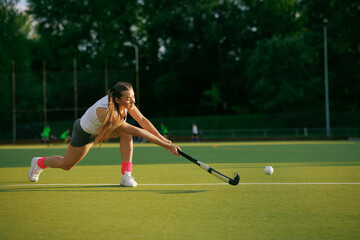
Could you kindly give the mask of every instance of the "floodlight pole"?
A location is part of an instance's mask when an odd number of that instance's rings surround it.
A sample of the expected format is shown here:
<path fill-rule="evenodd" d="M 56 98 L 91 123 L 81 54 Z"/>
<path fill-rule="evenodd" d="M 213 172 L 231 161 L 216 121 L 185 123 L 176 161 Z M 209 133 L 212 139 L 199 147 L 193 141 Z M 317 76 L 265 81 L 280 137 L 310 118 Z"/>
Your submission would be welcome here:
<path fill-rule="evenodd" d="M 43 104 L 44 124 L 44 128 L 47 124 L 47 90 L 46 73 L 46 62 L 47 61 L 43 60 Z"/>
<path fill-rule="evenodd" d="M 324 66 L 325 84 L 325 101 L 326 119 L 326 131 L 327 137 L 330 137 L 331 136 L 330 127 L 330 122 L 329 103 L 329 99 L 328 80 L 328 65 L 327 46 L 327 26 L 328 20 L 326 19 L 323 20 L 324 26 Z"/>
<path fill-rule="evenodd" d="M 12 93 L 13 107 L 12 111 L 13 115 L 13 144 L 17 143 L 16 142 L 16 93 L 15 76 L 15 62 L 13 59 L 12 64 Z"/>
<path fill-rule="evenodd" d="M 77 60 L 75 57 L 73 60 L 74 76 L 73 75 L 74 84 L 74 116 L 75 120 L 78 119 L 78 95 L 77 78 Z"/>
<path fill-rule="evenodd" d="M 135 51 L 136 70 L 136 103 L 137 106 L 140 110 L 140 102 L 139 85 L 139 53 L 137 45 L 134 44 L 128 41 L 123 43 L 124 46 L 133 47 Z"/>
<path fill-rule="evenodd" d="M 104 69 L 105 67 L 105 93 L 107 96 L 108 86 L 108 62 L 106 57 L 104 62 L 105 64 Z"/>

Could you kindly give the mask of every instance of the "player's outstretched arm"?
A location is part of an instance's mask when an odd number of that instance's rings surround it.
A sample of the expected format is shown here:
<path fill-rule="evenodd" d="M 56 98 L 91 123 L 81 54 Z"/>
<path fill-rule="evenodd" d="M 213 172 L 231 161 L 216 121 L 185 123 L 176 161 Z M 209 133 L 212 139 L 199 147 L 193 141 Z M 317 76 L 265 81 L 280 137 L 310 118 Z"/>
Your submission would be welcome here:
<path fill-rule="evenodd" d="M 139 109 L 135 106 L 132 107 L 134 108 L 129 109 L 128 112 L 139 124 L 141 127 L 157 137 L 163 141 L 170 143 L 171 143 L 171 141 L 163 137 L 153 125 L 147 118 L 143 116 Z"/>

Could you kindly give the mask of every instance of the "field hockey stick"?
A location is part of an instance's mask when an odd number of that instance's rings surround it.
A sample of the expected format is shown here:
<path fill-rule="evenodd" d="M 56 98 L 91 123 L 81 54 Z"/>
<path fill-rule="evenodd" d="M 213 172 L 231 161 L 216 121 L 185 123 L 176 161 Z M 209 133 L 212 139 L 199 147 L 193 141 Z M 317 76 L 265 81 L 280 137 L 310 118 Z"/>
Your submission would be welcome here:
<path fill-rule="evenodd" d="M 190 161 L 196 164 L 206 171 L 220 179 L 232 185 L 236 185 L 239 183 L 240 179 L 240 178 L 237 172 L 234 172 L 234 179 L 228 177 L 212 168 L 201 162 L 186 154 L 180 150 L 178 150 L 178 153 Z"/>

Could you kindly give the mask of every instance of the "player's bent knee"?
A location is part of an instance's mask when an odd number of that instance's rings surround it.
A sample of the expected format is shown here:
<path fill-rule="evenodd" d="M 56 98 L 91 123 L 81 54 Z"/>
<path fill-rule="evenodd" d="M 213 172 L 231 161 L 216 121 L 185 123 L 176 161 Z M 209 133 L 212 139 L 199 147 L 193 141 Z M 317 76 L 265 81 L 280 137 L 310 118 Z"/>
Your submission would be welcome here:
<path fill-rule="evenodd" d="M 133 136 L 129 134 L 121 134 L 120 137 L 120 141 L 125 141 L 132 142 L 133 140 Z"/>
<path fill-rule="evenodd" d="M 128 134 L 124 134 L 126 133 L 122 134 L 121 133 L 120 137 L 126 139 L 132 139 L 132 135 Z"/>

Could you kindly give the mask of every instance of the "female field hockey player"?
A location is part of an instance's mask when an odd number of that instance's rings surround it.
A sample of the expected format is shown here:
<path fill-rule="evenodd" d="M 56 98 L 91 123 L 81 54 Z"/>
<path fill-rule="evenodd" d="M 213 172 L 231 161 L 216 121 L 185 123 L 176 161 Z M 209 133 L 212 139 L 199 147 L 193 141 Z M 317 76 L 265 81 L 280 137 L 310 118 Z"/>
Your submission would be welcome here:
<path fill-rule="evenodd" d="M 101 148 L 102 142 L 109 138 L 120 137 L 120 153 L 122 161 L 122 175 L 120 185 L 131 187 L 136 187 L 137 183 L 131 175 L 132 171 L 133 143 L 133 136 L 141 137 L 168 150 L 175 155 L 179 155 L 177 151 L 179 147 L 161 135 L 147 118 L 146 119 L 135 105 L 135 100 L 133 88 L 130 83 L 120 82 L 108 91 L 108 95 L 102 98 L 89 108 L 81 118 L 75 121 L 71 140 L 64 157 L 56 155 L 45 157 L 34 157 L 31 162 L 31 166 L 28 175 L 30 181 L 37 182 L 40 174 L 46 167 L 55 168 L 60 168 L 65 170 L 69 170 L 85 157 L 91 147 L 95 144 L 99 143 Z M 126 122 L 128 112 L 140 125 L 142 129 L 131 125 Z"/>

